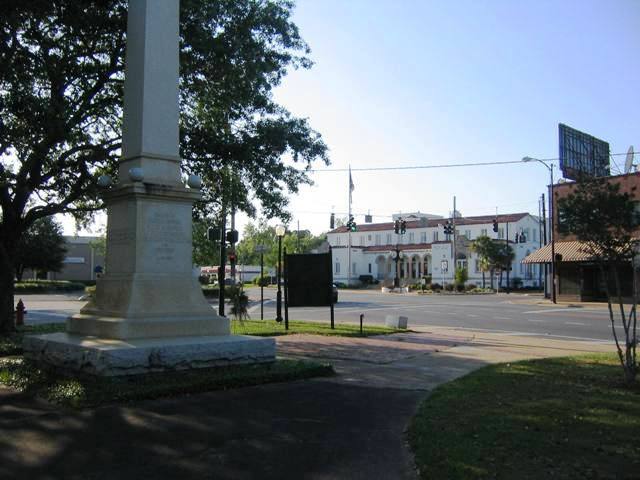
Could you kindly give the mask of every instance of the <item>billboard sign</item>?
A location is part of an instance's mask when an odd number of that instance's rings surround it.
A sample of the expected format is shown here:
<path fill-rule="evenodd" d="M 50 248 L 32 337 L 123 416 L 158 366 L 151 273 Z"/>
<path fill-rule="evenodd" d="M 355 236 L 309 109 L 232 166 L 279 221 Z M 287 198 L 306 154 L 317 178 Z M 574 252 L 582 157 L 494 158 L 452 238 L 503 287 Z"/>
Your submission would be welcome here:
<path fill-rule="evenodd" d="M 592 136 L 567 126 L 563 124 L 559 124 L 559 149 L 560 169 L 564 178 L 575 180 L 581 175 L 599 177 L 610 176 L 610 167 L 609 144 Z"/>
<path fill-rule="evenodd" d="M 287 302 L 289 307 L 319 306 L 332 306 L 332 286 L 333 282 L 332 261 L 332 252 L 322 254 L 285 254 L 285 261 L 286 286 L 288 295 Z"/>

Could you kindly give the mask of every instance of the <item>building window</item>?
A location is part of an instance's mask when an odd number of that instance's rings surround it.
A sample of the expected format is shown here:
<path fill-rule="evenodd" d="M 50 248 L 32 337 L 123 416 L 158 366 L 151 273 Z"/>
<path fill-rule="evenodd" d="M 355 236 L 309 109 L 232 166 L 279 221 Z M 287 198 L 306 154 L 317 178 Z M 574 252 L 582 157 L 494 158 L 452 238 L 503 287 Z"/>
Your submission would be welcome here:
<path fill-rule="evenodd" d="M 414 233 L 412 232 L 410 233 L 409 234 L 409 243 L 414 243 L 415 239 L 414 241 Z"/>
<path fill-rule="evenodd" d="M 340 273 L 340 263 L 337 263 L 336 261 L 335 268 L 335 273 L 338 274 Z"/>
<path fill-rule="evenodd" d="M 371 241 L 372 237 L 371 235 L 368 235 L 368 241 Z"/>
<path fill-rule="evenodd" d="M 503 227 L 499 227 L 498 230 L 498 239 L 504 239 L 504 229 Z"/>
<path fill-rule="evenodd" d="M 354 261 L 352 264 L 352 274 L 355 274 L 356 272 L 356 264 Z"/>
<path fill-rule="evenodd" d="M 381 241 L 381 236 L 380 234 L 376 234 L 375 237 L 375 245 L 380 245 Z"/>
<path fill-rule="evenodd" d="M 371 274 L 372 270 L 372 265 L 370 262 L 368 265 L 368 273 Z"/>
<path fill-rule="evenodd" d="M 538 239 L 538 230 L 536 229 L 532 229 L 532 241 L 536 242 L 540 241 Z"/>
<path fill-rule="evenodd" d="M 434 231 L 433 234 L 433 242 L 437 242 L 438 240 L 438 233 L 439 233 L 438 231 Z"/>
<path fill-rule="evenodd" d="M 487 229 L 481 229 L 481 236 L 487 236 Z"/>
<path fill-rule="evenodd" d="M 480 261 L 481 260 L 477 259 L 475 261 L 475 273 L 479 273 L 481 272 L 480 265 Z"/>
<path fill-rule="evenodd" d="M 446 234 L 445 232 L 445 241 L 450 241 L 452 236 L 451 234 Z"/>
<path fill-rule="evenodd" d="M 471 230 L 465 230 L 465 237 L 469 240 L 471 240 Z"/>
<path fill-rule="evenodd" d="M 336 238 L 336 245 L 339 246 L 341 245 L 341 238 L 342 237 L 338 236 Z"/>
<path fill-rule="evenodd" d="M 392 234 L 388 233 L 386 239 L 386 244 L 388 245 L 392 244 Z"/>
<path fill-rule="evenodd" d="M 421 232 L 420 240 L 422 244 L 427 242 L 427 233 L 425 232 Z"/>
<path fill-rule="evenodd" d="M 362 235 L 360 237 L 360 244 L 361 246 L 365 246 L 366 245 L 365 241 L 365 237 L 366 236 Z"/>
<path fill-rule="evenodd" d="M 529 228 L 526 228 L 522 230 L 523 235 L 524 233 L 525 241 L 527 242 L 531 241 L 531 237 L 529 236 L 529 232 L 530 232 Z"/>

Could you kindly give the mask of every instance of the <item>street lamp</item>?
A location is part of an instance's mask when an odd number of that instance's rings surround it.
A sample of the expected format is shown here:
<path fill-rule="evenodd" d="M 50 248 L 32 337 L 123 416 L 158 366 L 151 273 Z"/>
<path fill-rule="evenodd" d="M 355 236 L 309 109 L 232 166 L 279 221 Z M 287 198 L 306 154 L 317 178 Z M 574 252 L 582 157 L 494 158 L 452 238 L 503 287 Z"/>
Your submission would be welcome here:
<path fill-rule="evenodd" d="M 550 222 L 551 261 L 551 294 L 553 304 L 557 303 L 556 294 L 556 270 L 555 247 L 554 219 L 553 202 L 553 163 L 546 163 L 545 161 L 535 158 L 526 156 L 522 158 L 522 162 L 529 162 L 536 161 L 544 166 L 549 170 L 550 176 L 549 212 Z"/>
<path fill-rule="evenodd" d="M 281 225 L 278 225 L 275 230 L 276 234 L 278 238 L 278 254 L 277 277 L 277 307 L 276 322 L 282 322 L 282 303 L 281 280 L 281 272 L 282 238 L 285 233 L 285 227 Z"/>

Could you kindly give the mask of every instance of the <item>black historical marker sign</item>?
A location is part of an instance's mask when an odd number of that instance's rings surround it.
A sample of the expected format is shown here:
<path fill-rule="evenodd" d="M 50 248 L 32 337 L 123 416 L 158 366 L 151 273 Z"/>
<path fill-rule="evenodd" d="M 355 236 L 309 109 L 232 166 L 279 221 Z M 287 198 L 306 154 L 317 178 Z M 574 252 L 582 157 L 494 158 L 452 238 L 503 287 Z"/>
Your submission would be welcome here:
<path fill-rule="evenodd" d="M 333 281 L 331 252 L 324 254 L 297 254 L 285 255 L 285 270 L 287 294 L 287 303 L 289 307 L 332 306 L 332 285 Z"/>

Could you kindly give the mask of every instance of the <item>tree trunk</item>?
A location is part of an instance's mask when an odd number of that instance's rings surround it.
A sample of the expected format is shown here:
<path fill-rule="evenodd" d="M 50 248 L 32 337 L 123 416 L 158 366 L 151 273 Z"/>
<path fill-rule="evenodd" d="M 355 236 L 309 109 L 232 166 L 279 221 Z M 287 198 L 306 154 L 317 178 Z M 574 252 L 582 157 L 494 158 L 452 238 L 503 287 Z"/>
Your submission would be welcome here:
<path fill-rule="evenodd" d="M 482 288 L 485 289 L 485 272 L 483 269 L 482 274 Z"/>
<path fill-rule="evenodd" d="M 24 267 L 21 265 L 19 265 L 19 266 L 15 268 L 15 276 L 16 282 L 22 282 L 22 280 L 24 272 Z"/>
<path fill-rule="evenodd" d="M 14 258 L 11 244 L 8 240 L 5 244 L 0 244 L 0 335 L 9 333 L 15 331 L 14 306 L 14 266 L 11 260 Z"/>

